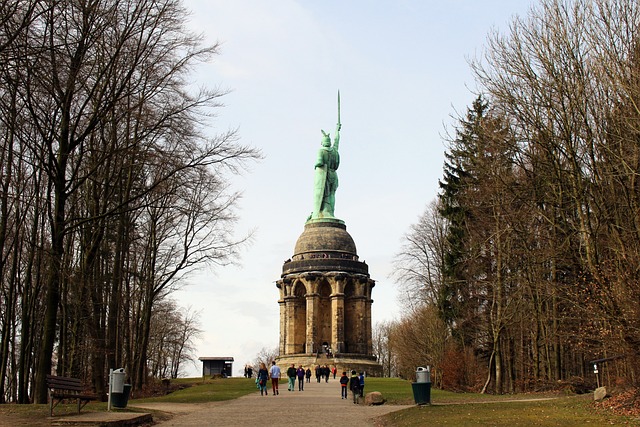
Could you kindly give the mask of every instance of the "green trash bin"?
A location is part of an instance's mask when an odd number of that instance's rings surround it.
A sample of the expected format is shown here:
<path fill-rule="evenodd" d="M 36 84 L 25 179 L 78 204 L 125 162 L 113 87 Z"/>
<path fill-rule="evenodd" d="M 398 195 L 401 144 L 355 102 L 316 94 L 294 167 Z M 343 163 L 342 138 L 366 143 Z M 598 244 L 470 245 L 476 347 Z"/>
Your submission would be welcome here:
<path fill-rule="evenodd" d="M 118 408 L 126 408 L 132 387 L 132 384 L 124 384 L 123 391 L 122 393 L 112 393 L 111 400 L 111 406 Z"/>
<path fill-rule="evenodd" d="M 413 392 L 415 403 L 419 405 L 430 404 L 430 400 L 431 384 L 430 382 L 413 382 L 412 385 Z"/>

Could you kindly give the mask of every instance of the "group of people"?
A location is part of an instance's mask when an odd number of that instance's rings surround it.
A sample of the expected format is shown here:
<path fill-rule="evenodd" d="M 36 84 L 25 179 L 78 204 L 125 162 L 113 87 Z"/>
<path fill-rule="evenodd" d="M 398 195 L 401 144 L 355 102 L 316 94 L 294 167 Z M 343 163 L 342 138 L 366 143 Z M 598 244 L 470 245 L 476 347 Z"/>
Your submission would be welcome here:
<path fill-rule="evenodd" d="M 311 372 L 310 368 L 304 369 L 301 364 L 296 370 L 294 363 L 287 369 L 288 385 L 288 391 L 295 391 L 295 383 L 297 378 L 298 387 L 298 391 L 304 391 L 304 383 L 306 377 L 308 383 L 310 382 Z"/>
<path fill-rule="evenodd" d="M 265 363 L 261 363 L 256 380 L 261 396 L 268 396 L 267 383 L 270 378 L 271 382 L 272 392 L 273 397 L 279 395 L 279 381 L 282 375 L 280 368 L 272 360 L 272 365 L 268 370 Z M 344 399 L 348 398 L 348 388 L 353 392 L 353 402 L 358 403 L 359 397 L 363 397 L 365 380 L 364 372 L 360 372 L 359 376 L 355 370 L 351 370 L 351 377 L 348 377 L 346 371 L 342 372 L 340 380 L 341 388 L 341 398 Z M 295 391 L 296 378 L 297 379 L 298 391 L 304 391 L 304 382 L 310 382 L 311 374 L 311 370 L 308 366 L 305 370 L 301 364 L 297 369 L 293 363 L 286 371 L 288 381 L 288 385 L 287 390 L 291 392 Z M 336 376 L 336 367 L 330 368 L 326 365 L 315 368 L 317 382 L 320 383 L 323 377 L 327 383 L 330 375 Z"/>
<path fill-rule="evenodd" d="M 281 376 L 281 371 L 274 360 L 271 367 L 268 371 L 266 365 L 263 361 L 260 365 L 256 380 L 258 387 L 260 390 L 261 395 L 268 396 L 267 386 L 268 379 L 271 379 L 272 389 L 272 393 L 274 396 L 279 395 L 279 380 Z"/>
<path fill-rule="evenodd" d="M 247 378 L 252 378 L 253 374 L 253 369 L 251 366 L 247 365 L 245 365 L 244 370 L 244 377 Z"/>
<path fill-rule="evenodd" d="M 326 365 L 320 366 L 319 364 L 315 369 L 315 376 L 318 383 L 323 379 L 327 382 L 328 382 L 330 376 L 333 375 L 334 380 L 335 379 L 337 370 L 335 367 L 330 368 Z"/>
<path fill-rule="evenodd" d="M 348 399 L 348 388 L 352 391 L 353 399 L 353 403 L 356 404 L 359 402 L 359 398 L 363 397 L 364 391 L 365 379 L 364 372 L 362 372 L 358 375 L 356 371 L 352 369 L 351 373 L 351 377 L 348 377 L 346 371 L 342 372 L 342 375 L 340 379 L 341 389 L 341 399 Z"/>

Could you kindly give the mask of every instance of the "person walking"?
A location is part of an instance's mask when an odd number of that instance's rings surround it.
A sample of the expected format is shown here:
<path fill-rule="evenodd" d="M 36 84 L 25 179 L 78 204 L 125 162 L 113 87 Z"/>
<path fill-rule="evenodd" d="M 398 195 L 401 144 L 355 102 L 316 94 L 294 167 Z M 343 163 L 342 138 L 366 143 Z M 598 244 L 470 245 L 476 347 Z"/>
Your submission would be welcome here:
<path fill-rule="evenodd" d="M 304 391 L 304 385 L 305 371 L 301 364 L 296 372 L 298 381 L 298 390 L 300 391 Z"/>
<path fill-rule="evenodd" d="M 306 371 L 306 382 L 309 383 L 310 383 L 310 379 L 312 374 L 310 367 L 308 367 Z"/>
<path fill-rule="evenodd" d="M 318 383 L 320 383 L 321 368 L 318 364 L 315 368 L 315 377 Z"/>
<path fill-rule="evenodd" d="M 260 390 L 261 396 L 264 395 L 264 396 L 268 395 L 267 388 L 267 383 L 269 375 L 269 372 L 266 367 L 265 363 L 260 363 L 260 368 L 257 375 L 258 387 Z"/>
<path fill-rule="evenodd" d="M 279 394 L 279 392 L 278 385 L 281 374 L 280 368 L 277 366 L 275 361 L 272 361 L 272 365 L 270 369 L 270 373 L 272 385 L 272 391 L 274 396 Z"/>
<path fill-rule="evenodd" d="M 326 364 L 323 369 L 324 371 L 325 382 L 328 382 L 330 375 L 330 369 Z"/>
<path fill-rule="evenodd" d="M 337 369 L 334 365 L 332 368 L 332 371 L 333 379 L 337 378 L 336 377 Z"/>
<path fill-rule="evenodd" d="M 287 369 L 288 385 L 288 390 L 291 391 L 295 391 L 295 380 L 297 372 L 297 371 L 294 364 L 290 364 L 292 365 Z"/>
<path fill-rule="evenodd" d="M 341 399 L 348 399 L 348 388 L 349 378 L 347 375 L 346 371 L 343 371 L 341 376 L 339 380 L 340 381 L 341 389 Z"/>
<path fill-rule="evenodd" d="M 363 392 L 365 384 L 365 379 L 364 372 L 360 372 L 359 379 L 359 388 L 360 394 L 359 392 L 360 397 L 364 397 L 363 394 Z"/>
<path fill-rule="evenodd" d="M 353 403 L 356 404 L 358 403 L 358 399 L 360 395 L 360 390 L 359 379 L 357 374 L 355 370 L 352 370 L 350 380 L 349 387 L 352 392 L 353 396 Z"/>

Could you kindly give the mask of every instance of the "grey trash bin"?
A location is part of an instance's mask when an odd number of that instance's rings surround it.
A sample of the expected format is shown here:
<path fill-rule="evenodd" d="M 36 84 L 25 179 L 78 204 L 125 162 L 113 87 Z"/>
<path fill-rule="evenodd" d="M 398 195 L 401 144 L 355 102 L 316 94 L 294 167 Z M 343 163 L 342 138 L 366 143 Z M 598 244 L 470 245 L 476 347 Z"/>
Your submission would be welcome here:
<path fill-rule="evenodd" d="M 416 371 L 416 382 L 421 383 L 430 382 L 430 369 L 427 365 L 426 369 L 425 367 L 418 367 Z"/>
<path fill-rule="evenodd" d="M 122 393 L 124 386 L 126 373 L 124 368 L 120 368 L 112 371 L 110 375 L 111 375 L 110 381 L 111 383 L 110 387 L 112 393 Z"/>

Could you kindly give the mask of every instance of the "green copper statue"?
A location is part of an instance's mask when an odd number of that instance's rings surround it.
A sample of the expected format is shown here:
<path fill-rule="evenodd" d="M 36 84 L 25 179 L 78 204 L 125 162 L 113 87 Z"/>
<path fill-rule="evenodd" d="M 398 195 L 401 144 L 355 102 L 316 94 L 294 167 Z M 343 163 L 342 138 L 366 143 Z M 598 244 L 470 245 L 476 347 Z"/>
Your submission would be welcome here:
<path fill-rule="evenodd" d="M 338 178 L 337 171 L 340 162 L 339 147 L 341 125 L 340 120 L 340 95 L 338 91 L 338 122 L 336 128 L 335 136 L 332 144 L 330 135 L 321 130 L 323 136 L 315 165 L 314 200 L 313 211 L 309 219 L 324 218 L 334 218 L 335 200 L 335 193 L 338 186 Z"/>

